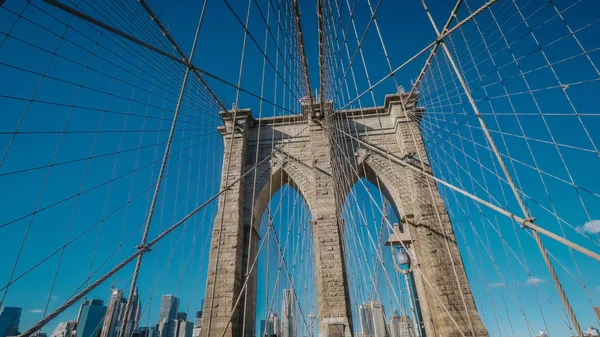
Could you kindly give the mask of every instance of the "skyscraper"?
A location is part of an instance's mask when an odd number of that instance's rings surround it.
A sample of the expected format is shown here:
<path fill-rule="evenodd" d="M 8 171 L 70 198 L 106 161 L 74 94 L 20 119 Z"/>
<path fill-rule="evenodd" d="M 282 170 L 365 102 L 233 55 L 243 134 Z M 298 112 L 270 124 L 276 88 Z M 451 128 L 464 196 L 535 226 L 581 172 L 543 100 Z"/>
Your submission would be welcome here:
<path fill-rule="evenodd" d="M 123 290 L 117 289 L 112 289 L 111 294 L 108 306 L 104 320 L 101 333 L 101 337 L 118 337 L 121 328 L 121 324 L 125 309 L 126 301 L 123 296 Z"/>
<path fill-rule="evenodd" d="M 16 307 L 4 307 L 0 315 L 0 337 L 12 336 L 16 336 L 20 334 L 19 329 L 19 325 L 22 308 Z"/>
<path fill-rule="evenodd" d="M 361 328 L 361 332 L 364 337 L 370 337 L 374 336 L 373 316 L 371 307 L 370 302 L 366 302 L 359 306 L 359 312 Z"/>
<path fill-rule="evenodd" d="M 139 335 L 139 337 L 154 337 L 158 336 L 158 332 L 156 328 L 156 326 L 147 326 L 145 327 L 138 327 L 137 331 L 136 331 Z"/>
<path fill-rule="evenodd" d="M 138 290 L 136 286 L 133 294 L 128 301 L 131 301 L 130 312 L 128 313 L 125 325 L 124 337 L 131 337 L 134 330 L 136 330 L 139 324 L 141 313 L 141 305 Z"/>
<path fill-rule="evenodd" d="M 296 329 L 296 325 L 295 324 L 296 320 L 295 315 L 295 305 L 293 289 L 284 289 L 283 293 L 282 308 L 281 312 L 282 316 L 282 326 L 281 337 L 295 337 Z"/>
<path fill-rule="evenodd" d="M 399 315 L 397 311 L 395 310 L 390 320 L 389 329 L 390 337 L 414 337 L 415 335 L 413 326 L 412 321 L 409 316 L 405 315 Z"/>
<path fill-rule="evenodd" d="M 371 301 L 364 303 L 359 306 L 359 311 L 362 335 L 366 337 L 389 337 L 383 305 L 378 301 Z"/>
<path fill-rule="evenodd" d="M 81 307 L 78 315 L 78 319 L 76 335 L 78 337 L 95 337 L 99 336 L 104 318 L 107 310 L 107 308 L 102 300 L 96 299 L 91 300 L 84 300 Z"/>
<path fill-rule="evenodd" d="M 173 337 L 173 327 L 172 329 L 173 321 L 177 318 L 177 314 L 179 303 L 179 299 L 173 295 L 163 295 L 162 297 L 159 315 L 158 324 L 159 337 Z"/>
<path fill-rule="evenodd" d="M 280 325 L 279 318 L 277 313 L 271 313 L 266 323 L 266 335 L 269 336 L 273 334 L 280 336 Z"/>
<path fill-rule="evenodd" d="M 193 323 L 188 321 L 187 320 L 187 314 L 182 312 L 177 313 L 176 319 L 172 321 L 172 332 L 171 337 L 192 337 L 193 329 Z"/>
<path fill-rule="evenodd" d="M 370 301 L 372 310 L 373 317 L 374 335 L 376 337 L 389 337 L 389 333 L 387 327 L 385 316 L 384 307 L 379 301 Z"/>
<path fill-rule="evenodd" d="M 192 335 L 192 337 L 198 337 L 200 334 L 202 326 L 203 312 L 204 311 L 197 311 L 194 325 Z"/>
<path fill-rule="evenodd" d="M 123 290 L 118 289 L 114 289 L 111 291 L 111 295 L 104 320 L 100 337 L 118 337 L 123 329 L 123 337 L 130 337 L 138 326 L 141 314 L 141 306 L 139 296 L 138 289 L 134 287 L 134 291 L 130 299 L 132 302 L 130 307 L 130 311 L 127 315 L 127 319 L 124 321 L 127 303 L 127 299 L 123 297 L 124 293 Z"/>
<path fill-rule="evenodd" d="M 52 335 L 52 337 L 72 337 L 74 334 L 76 325 L 76 321 L 69 321 L 67 322 L 61 322 L 54 331 Z"/>
<path fill-rule="evenodd" d="M 172 295 L 163 295 L 162 297 L 159 315 L 159 323 L 163 321 L 169 321 L 175 319 L 178 311 L 179 300 L 176 296 Z"/>

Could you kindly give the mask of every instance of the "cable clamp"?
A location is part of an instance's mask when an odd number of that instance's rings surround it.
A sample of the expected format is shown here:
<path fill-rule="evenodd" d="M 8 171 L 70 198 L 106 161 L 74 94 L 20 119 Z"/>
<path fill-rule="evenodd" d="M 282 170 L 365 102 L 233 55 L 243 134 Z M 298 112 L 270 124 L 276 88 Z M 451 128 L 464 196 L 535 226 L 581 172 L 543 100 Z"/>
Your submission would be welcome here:
<path fill-rule="evenodd" d="M 561 88 L 564 90 L 565 90 L 569 89 L 569 85 L 565 84 L 561 84 Z"/>
<path fill-rule="evenodd" d="M 520 228 L 523 229 L 529 226 L 526 226 L 527 223 L 531 224 L 535 224 L 534 223 L 537 218 L 533 217 L 529 217 L 525 219 L 521 222 Z"/>
<path fill-rule="evenodd" d="M 151 248 L 147 245 L 139 245 L 135 247 L 139 250 L 141 250 L 145 253 L 152 251 L 151 250 Z"/>

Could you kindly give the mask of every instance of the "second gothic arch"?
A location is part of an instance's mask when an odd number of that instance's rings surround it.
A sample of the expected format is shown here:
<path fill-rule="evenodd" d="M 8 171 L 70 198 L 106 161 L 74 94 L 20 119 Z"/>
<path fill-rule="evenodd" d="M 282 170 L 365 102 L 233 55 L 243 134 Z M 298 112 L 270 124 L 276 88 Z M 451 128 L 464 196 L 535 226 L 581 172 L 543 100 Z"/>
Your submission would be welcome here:
<path fill-rule="evenodd" d="M 379 155 L 365 150 L 359 150 L 356 155 L 358 176 L 353 175 L 350 187 L 354 186 L 360 178 L 364 178 L 378 188 L 388 201 L 389 200 L 391 205 L 399 219 L 408 214 L 412 214 L 412 201 L 405 195 L 401 192 L 410 188 L 407 184 L 406 170 L 398 165 L 391 163 Z"/>

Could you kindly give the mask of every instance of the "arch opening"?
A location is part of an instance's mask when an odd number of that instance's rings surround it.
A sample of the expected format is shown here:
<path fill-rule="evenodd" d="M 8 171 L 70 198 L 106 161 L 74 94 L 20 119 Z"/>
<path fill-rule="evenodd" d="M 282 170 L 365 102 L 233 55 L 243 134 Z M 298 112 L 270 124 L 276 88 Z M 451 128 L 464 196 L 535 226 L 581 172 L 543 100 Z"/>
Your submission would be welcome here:
<path fill-rule="evenodd" d="M 418 324 L 416 320 L 418 316 L 414 301 L 414 282 L 403 273 L 406 268 L 398 263 L 398 254 L 405 249 L 395 246 L 386 244 L 392 233 L 392 225 L 400 222 L 402 205 L 397 193 L 388 187 L 390 182 L 376 174 L 370 166 L 363 163 L 360 167 L 360 178 L 356 178 L 348 192 L 342 208 L 342 215 L 344 223 L 344 252 L 348 269 L 348 274 L 356 277 L 349 277 L 348 281 L 354 329 L 354 334 L 388 336 L 393 334 L 392 329 L 401 329 L 404 335 L 416 336 Z"/>
<path fill-rule="evenodd" d="M 245 333 L 249 335 L 263 336 L 273 333 L 280 335 L 284 330 L 293 331 L 296 336 L 318 334 L 318 319 L 314 243 L 311 223 L 312 216 L 302 183 L 297 183 L 295 179 L 302 179 L 279 165 L 271 168 L 270 178 L 262 186 L 258 186 L 253 206 L 253 222 L 259 236 L 255 294 L 252 300 L 255 306 L 254 331 Z"/>

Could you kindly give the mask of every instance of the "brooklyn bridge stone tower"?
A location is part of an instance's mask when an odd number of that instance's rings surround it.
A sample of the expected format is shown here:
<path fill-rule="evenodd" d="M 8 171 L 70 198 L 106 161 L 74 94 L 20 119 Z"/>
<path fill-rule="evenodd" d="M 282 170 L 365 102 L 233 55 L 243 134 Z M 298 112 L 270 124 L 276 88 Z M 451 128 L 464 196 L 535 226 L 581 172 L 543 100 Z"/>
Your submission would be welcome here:
<path fill-rule="evenodd" d="M 303 105 L 304 115 L 255 119 L 248 109 L 220 113 L 224 124 L 219 130 L 224 140 L 224 156 L 221 186 L 233 185 L 220 196 L 211 245 L 202 337 L 215 336 L 238 336 L 254 335 L 257 279 L 256 268 L 250 275 L 244 290 L 245 277 L 257 253 L 259 241 L 258 228 L 270 198 L 287 182 L 305 199 L 311 212 L 314 241 L 319 337 L 351 336 L 360 329 L 352 326 L 350 299 L 343 247 L 344 224 L 340 211 L 347 194 L 359 177 L 378 184 L 401 220 L 402 235 L 410 236 L 415 258 L 413 265 L 415 286 L 423 322 L 427 336 L 444 337 L 469 336 L 487 336 L 486 330 L 478 314 L 447 211 L 435 185 L 423 175 L 396 161 L 389 160 L 390 155 L 396 158 L 414 158 L 416 154 L 422 154 L 418 165 L 428 170 L 428 160 L 419 130 L 420 112 L 416 105 L 416 99 L 409 99 L 406 94 L 386 95 L 384 106 L 357 110 L 333 111 L 331 103 Z M 358 146 L 359 142 L 368 141 L 370 147 Z M 242 177 L 244 173 L 255 166 L 254 170 Z"/>

